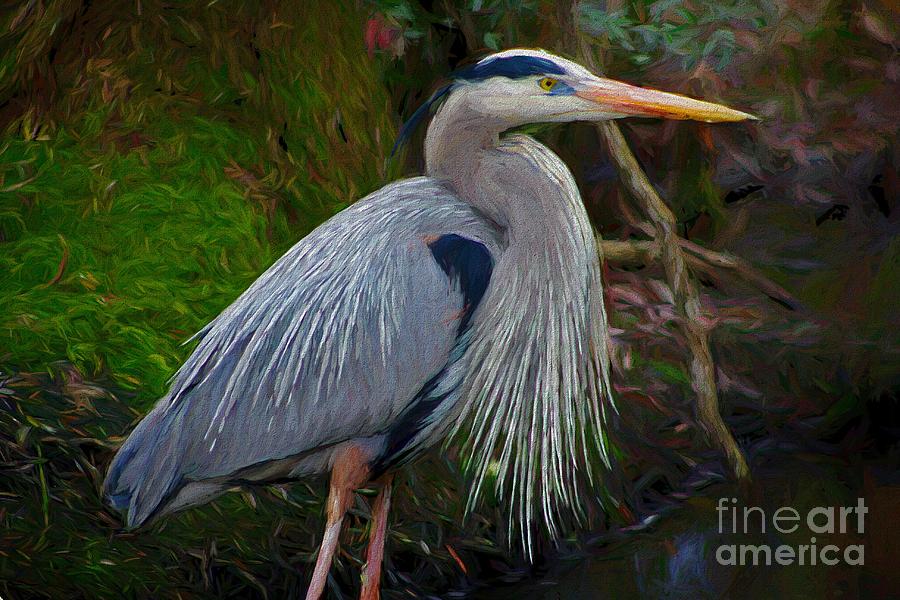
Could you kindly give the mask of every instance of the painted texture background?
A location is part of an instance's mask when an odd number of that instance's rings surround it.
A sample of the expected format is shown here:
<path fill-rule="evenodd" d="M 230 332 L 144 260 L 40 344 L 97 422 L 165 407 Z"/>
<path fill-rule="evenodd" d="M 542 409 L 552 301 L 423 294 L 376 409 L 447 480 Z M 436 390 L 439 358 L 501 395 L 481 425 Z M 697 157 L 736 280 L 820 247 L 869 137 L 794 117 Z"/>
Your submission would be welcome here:
<path fill-rule="evenodd" d="M 897 123 L 899 117 L 898 11 L 888 2 L 585 2 L 573 16 L 571 4 L 543 2 L 97 2 L 51 0 L 3 3 L 0 27 L 0 596 L 282 597 L 301 594 L 321 530 L 322 482 L 254 489 L 169 519 L 146 534 L 119 534 L 119 519 L 102 505 L 97 491 L 114 447 L 164 390 L 166 382 L 191 349 L 180 344 L 227 305 L 292 243 L 330 215 L 392 179 L 420 169 L 419 135 L 404 155 L 388 160 L 398 125 L 459 62 L 506 46 L 537 46 L 574 55 L 579 35 L 610 77 L 720 102 L 758 114 L 762 122 L 730 126 L 634 121 L 623 125 L 638 158 L 677 215 L 683 237 L 745 258 L 797 298 L 793 311 L 723 270 L 700 277 L 713 338 L 723 412 L 748 454 L 757 479 L 747 497 L 776 506 L 842 505 L 864 494 L 873 512 L 866 569 L 722 569 L 708 563 L 716 543 L 713 499 L 733 492 L 694 421 L 687 354 L 659 267 L 606 267 L 621 423 L 616 435 L 622 476 L 609 487 L 624 502 L 618 514 L 595 513 L 590 527 L 529 565 L 504 544 L 502 508 L 489 503 L 463 522 L 466 486 L 452 455 L 436 452 L 401 478 L 388 546 L 387 597 L 477 595 L 500 585 L 515 597 L 593 597 L 593 593 L 739 597 L 772 587 L 790 598 L 842 589 L 845 597 L 867 596 L 899 585 L 888 546 L 900 515 L 897 292 L 900 286 Z M 605 240 L 642 235 L 592 125 L 528 128 L 563 157 L 575 173 L 589 211 Z M 362 554 L 369 507 L 359 501 L 333 574 L 333 589 L 352 593 Z M 633 528 L 654 514 L 663 517 L 646 527 Z"/>

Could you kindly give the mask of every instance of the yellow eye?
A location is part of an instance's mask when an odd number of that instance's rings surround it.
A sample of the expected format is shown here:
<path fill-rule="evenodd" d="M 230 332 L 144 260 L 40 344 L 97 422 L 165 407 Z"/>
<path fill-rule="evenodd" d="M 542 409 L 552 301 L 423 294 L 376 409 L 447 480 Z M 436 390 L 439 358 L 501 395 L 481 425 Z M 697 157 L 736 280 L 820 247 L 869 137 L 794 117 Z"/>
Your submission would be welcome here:
<path fill-rule="evenodd" d="M 557 84 L 559 80 L 549 77 L 545 77 L 540 80 L 539 85 L 543 90 L 547 91 L 551 91 Z"/>

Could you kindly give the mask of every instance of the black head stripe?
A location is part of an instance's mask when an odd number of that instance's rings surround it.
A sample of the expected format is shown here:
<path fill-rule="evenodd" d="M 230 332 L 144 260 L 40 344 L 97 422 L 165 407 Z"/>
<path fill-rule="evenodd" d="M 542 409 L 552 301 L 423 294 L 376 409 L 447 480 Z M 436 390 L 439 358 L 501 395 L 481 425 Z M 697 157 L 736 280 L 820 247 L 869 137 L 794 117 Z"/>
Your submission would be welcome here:
<path fill-rule="evenodd" d="M 522 55 L 513 55 L 486 60 L 457 70 L 451 75 L 454 79 L 469 81 L 479 81 L 498 76 L 514 79 L 537 75 L 551 74 L 561 75 L 566 72 L 561 66 L 551 60 L 541 57 Z"/>

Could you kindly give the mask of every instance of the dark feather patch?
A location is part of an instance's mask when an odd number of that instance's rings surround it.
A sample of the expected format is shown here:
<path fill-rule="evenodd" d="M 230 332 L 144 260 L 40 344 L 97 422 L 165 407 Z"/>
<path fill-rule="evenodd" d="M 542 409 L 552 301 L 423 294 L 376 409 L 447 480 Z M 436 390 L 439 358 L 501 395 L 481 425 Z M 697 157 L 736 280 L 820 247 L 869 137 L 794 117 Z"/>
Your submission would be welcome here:
<path fill-rule="evenodd" d="M 491 255 L 483 244 L 455 234 L 449 234 L 441 237 L 428 245 L 435 259 L 451 280 L 457 279 L 464 298 L 463 314 L 458 329 L 460 333 L 465 329 L 474 310 L 480 302 L 486 290 L 493 267 Z"/>
<path fill-rule="evenodd" d="M 452 74 L 453 79 L 469 81 L 479 81 L 498 76 L 514 79 L 537 75 L 561 75 L 566 72 L 562 67 L 553 61 L 545 58 L 519 55 L 496 58 L 471 65 L 459 69 Z"/>
<path fill-rule="evenodd" d="M 438 264 L 451 281 L 457 281 L 463 296 L 464 305 L 458 329 L 457 345 L 454 349 L 448 362 L 439 372 L 428 380 L 405 411 L 387 432 L 387 450 L 372 464 L 373 478 L 413 457 L 418 449 L 409 444 L 426 425 L 429 417 L 454 390 L 449 389 L 439 393 L 438 388 L 454 361 L 461 356 L 466 343 L 464 335 L 472 315 L 483 297 L 492 274 L 493 260 L 489 251 L 482 243 L 454 234 L 447 234 L 428 244 Z"/>

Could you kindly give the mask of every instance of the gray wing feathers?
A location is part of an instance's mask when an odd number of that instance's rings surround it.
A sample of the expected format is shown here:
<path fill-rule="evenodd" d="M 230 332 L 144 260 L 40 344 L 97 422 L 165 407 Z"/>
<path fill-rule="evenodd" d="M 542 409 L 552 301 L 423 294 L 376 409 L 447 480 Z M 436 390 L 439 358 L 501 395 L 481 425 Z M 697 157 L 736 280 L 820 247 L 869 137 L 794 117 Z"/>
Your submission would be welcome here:
<path fill-rule="evenodd" d="M 383 433 L 426 382 L 445 365 L 456 338 L 454 316 L 462 310 L 463 298 L 433 259 L 425 241 L 429 236 L 455 232 L 493 247 L 493 229 L 442 185 L 426 178 L 414 178 L 385 187 L 332 218 L 294 246 L 198 335 L 199 345 L 174 377 L 171 389 L 126 441 L 110 469 L 106 489 L 113 502 L 129 510 L 129 525 L 140 525 L 183 482 L 226 476 L 252 465 L 287 457 L 353 438 Z"/>

